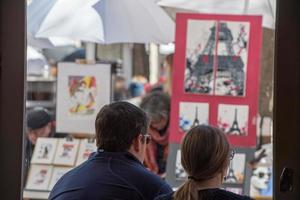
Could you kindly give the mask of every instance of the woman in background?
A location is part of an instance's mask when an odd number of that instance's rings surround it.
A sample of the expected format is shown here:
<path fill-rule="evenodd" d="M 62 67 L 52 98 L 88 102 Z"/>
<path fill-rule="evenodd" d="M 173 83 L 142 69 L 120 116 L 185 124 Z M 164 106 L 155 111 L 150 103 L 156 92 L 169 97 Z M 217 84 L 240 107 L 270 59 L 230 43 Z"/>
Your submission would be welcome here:
<path fill-rule="evenodd" d="M 185 135 L 181 147 L 181 159 L 182 165 L 188 175 L 188 179 L 176 192 L 156 198 L 156 200 L 230 200 L 250 200 L 251 198 L 235 194 L 231 192 L 221 189 L 224 178 L 225 178 L 230 161 L 233 157 L 233 152 L 225 135 L 221 130 L 207 125 L 200 125 L 193 128 Z"/>

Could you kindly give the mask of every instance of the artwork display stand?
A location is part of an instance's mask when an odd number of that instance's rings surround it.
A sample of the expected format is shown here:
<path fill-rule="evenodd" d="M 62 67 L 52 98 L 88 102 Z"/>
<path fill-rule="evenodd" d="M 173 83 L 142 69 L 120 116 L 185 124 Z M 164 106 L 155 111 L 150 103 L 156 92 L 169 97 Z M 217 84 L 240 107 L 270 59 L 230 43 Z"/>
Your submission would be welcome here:
<path fill-rule="evenodd" d="M 262 16 L 232 15 L 177 13 L 176 18 L 176 32 L 172 90 L 170 124 L 170 148 L 167 166 L 167 181 L 175 188 L 182 184 L 186 175 L 182 169 L 178 160 L 179 145 L 183 137 L 190 128 L 197 125 L 208 124 L 217 127 L 224 131 L 230 143 L 237 151 L 240 162 L 244 162 L 244 171 L 237 160 L 230 165 L 229 178 L 223 187 L 237 193 L 249 194 L 251 170 L 245 165 L 253 156 L 256 145 L 256 138 L 258 107 L 260 60 L 262 44 Z"/>

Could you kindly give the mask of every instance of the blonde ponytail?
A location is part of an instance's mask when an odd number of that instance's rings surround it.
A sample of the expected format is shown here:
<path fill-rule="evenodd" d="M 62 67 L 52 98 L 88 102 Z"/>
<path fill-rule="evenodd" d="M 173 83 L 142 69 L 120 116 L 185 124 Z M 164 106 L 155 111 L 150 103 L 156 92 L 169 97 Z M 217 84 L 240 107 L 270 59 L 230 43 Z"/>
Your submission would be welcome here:
<path fill-rule="evenodd" d="M 198 193 L 196 184 L 194 180 L 189 179 L 174 193 L 173 198 L 175 200 L 198 200 Z"/>

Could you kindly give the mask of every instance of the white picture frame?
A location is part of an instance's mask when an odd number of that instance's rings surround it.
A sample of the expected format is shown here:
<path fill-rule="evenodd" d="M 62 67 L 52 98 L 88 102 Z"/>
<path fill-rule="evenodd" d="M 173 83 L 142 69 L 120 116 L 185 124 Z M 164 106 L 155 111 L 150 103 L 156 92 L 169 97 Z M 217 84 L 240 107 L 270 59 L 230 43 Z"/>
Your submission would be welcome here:
<path fill-rule="evenodd" d="M 98 150 L 97 149 L 97 148 L 95 140 L 84 139 L 80 141 L 80 143 L 79 150 L 76 162 L 76 166 L 80 165 L 81 164 L 87 160 L 88 160 L 90 154 Z"/>
<path fill-rule="evenodd" d="M 59 179 L 65 174 L 73 168 L 69 167 L 54 167 L 53 170 L 52 175 L 48 189 L 50 191 L 51 191 Z"/>
<path fill-rule="evenodd" d="M 56 122 L 56 132 L 62 132 L 88 134 L 95 134 L 94 121 L 99 110 L 106 104 L 110 103 L 111 95 L 111 66 L 108 64 L 87 64 L 65 63 L 59 63 L 58 66 L 57 89 L 57 99 Z"/>
<path fill-rule="evenodd" d="M 28 178 L 27 177 L 26 189 L 31 190 L 47 190 L 49 185 L 50 179 L 52 174 L 53 166 L 49 165 L 42 165 L 33 164 L 30 168 Z"/>
<path fill-rule="evenodd" d="M 31 161 L 32 164 L 52 164 L 54 157 L 56 151 L 57 145 L 58 140 L 55 138 L 49 138 L 39 137 L 37 140 L 34 150 L 33 155 Z"/>
<path fill-rule="evenodd" d="M 74 139 L 62 138 L 64 139 L 59 139 L 56 153 L 54 158 L 54 162 L 52 162 L 56 165 L 67 166 L 71 166 L 71 167 L 75 165 L 75 161 L 77 156 L 79 144 L 79 140 L 78 139 Z"/>

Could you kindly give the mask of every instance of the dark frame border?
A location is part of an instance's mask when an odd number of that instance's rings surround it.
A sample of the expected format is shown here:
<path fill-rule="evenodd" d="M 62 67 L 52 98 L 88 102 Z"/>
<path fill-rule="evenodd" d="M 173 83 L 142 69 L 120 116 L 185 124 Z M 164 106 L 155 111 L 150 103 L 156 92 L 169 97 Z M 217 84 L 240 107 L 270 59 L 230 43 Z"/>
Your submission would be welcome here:
<path fill-rule="evenodd" d="M 23 134 L 24 110 L 25 100 L 24 89 L 26 80 L 25 75 L 26 66 L 25 59 L 26 52 L 25 48 L 26 26 L 26 1 L 14 0 L 0 0 L 0 7 L 0 58 L 1 62 L 0 67 L 0 146 L 1 163 L 0 168 L 0 175 L 2 184 L 0 188 L 1 199 L 21 199 L 22 196 L 23 180 L 22 176 L 23 172 Z"/>

